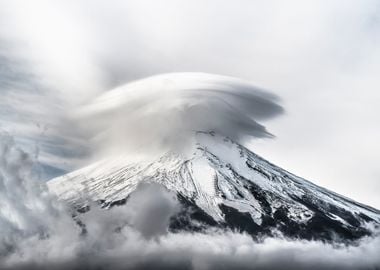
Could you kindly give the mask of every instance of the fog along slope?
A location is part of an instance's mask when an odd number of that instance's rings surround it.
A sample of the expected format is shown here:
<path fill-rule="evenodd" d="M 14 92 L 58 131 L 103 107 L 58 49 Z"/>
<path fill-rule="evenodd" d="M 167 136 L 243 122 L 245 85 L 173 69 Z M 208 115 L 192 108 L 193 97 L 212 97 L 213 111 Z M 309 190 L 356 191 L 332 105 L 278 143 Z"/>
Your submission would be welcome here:
<path fill-rule="evenodd" d="M 278 232 L 292 238 L 315 239 L 330 241 L 339 241 L 354 240 L 371 233 L 371 229 L 380 225 L 380 211 L 337 194 L 294 175 L 276 166 L 229 139 L 212 133 L 199 132 L 195 135 L 196 141 L 190 155 L 168 152 L 153 160 L 145 160 L 133 163 L 122 157 L 106 159 L 48 182 L 49 189 L 81 211 L 88 210 L 87 199 L 98 201 L 104 207 L 110 207 L 127 202 L 129 196 L 141 182 L 155 182 L 161 184 L 171 191 L 175 192 L 182 206 L 182 210 L 173 218 L 170 226 L 171 230 L 202 230 L 210 227 L 229 228 L 246 232 L 255 237 L 262 235 L 272 235 Z"/>

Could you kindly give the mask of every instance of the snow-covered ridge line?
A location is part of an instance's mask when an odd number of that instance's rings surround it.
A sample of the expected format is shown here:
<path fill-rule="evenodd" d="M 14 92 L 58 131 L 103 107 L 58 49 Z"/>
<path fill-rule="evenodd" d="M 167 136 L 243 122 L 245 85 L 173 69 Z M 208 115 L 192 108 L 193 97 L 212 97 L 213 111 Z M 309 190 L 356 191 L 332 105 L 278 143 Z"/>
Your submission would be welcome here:
<path fill-rule="evenodd" d="M 52 180 L 48 182 L 49 188 L 63 200 L 76 205 L 85 204 L 87 199 L 109 203 L 127 198 L 130 193 L 134 191 L 140 182 L 149 181 L 160 183 L 170 190 L 195 203 L 200 208 L 217 222 L 221 223 L 226 222 L 226 214 L 223 209 L 234 209 L 240 213 L 248 213 L 254 223 L 259 226 L 266 226 L 269 219 L 272 226 L 276 226 L 276 219 L 283 219 L 283 222 L 303 227 L 320 225 L 320 219 L 327 219 L 334 228 L 341 226 L 346 230 L 355 232 L 380 223 L 380 211 L 370 207 L 356 202 L 314 184 L 290 173 L 269 162 L 229 139 L 212 133 L 199 132 L 195 134 L 196 142 L 190 155 L 168 152 L 152 160 L 147 159 L 136 162 L 132 162 L 123 156 L 97 162 L 87 167 Z"/>

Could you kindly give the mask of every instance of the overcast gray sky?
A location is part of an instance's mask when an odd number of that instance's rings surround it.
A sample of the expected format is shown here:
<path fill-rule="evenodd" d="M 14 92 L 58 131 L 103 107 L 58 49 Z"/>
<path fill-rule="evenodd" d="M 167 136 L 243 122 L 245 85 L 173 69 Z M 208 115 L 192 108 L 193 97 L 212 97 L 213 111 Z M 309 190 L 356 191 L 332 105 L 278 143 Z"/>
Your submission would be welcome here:
<path fill-rule="evenodd" d="M 80 147 L 83 143 L 71 129 L 58 132 L 54 128 L 72 108 L 103 92 L 132 80 L 159 73 L 189 71 L 216 73 L 245 79 L 278 95 L 285 110 L 285 115 L 265 123 L 266 127 L 277 138 L 254 140 L 249 145 L 251 149 L 276 164 L 311 181 L 362 202 L 380 208 L 380 142 L 379 118 L 380 114 L 380 2 L 375 0 L 287 1 L 257 1 L 253 0 L 225 1 L 216 0 L 176 1 L 172 0 L 156 1 L 83 1 L 35 1 L 0 0 L 0 127 L 15 134 L 25 144 L 41 149 L 40 160 L 52 166 L 52 174 L 58 174 L 82 165 L 81 161 L 87 150 Z"/>

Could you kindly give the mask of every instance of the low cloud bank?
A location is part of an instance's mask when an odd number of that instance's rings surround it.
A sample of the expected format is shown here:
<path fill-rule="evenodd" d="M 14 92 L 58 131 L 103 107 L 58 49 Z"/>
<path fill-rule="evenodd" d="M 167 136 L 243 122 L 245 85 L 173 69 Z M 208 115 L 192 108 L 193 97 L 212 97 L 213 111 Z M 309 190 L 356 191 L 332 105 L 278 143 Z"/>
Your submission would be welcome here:
<path fill-rule="evenodd" d="M 0 137 L 0 265 L 2 269 L 187 269 L 364 269 L 380 269 L 380 236 L 364 238 L 354 246 L 335 246 L 316 241 L 295 241 L 278 238 L 268 238 L 256 243 L 249 235 L 228 231 L 185 232 L 173 233 L 168 231 L 170 217 L 177 213 L 179 204 L 174 195 L 158 184 L 143 184 L 130 196 L 128 204 L 107 209 L 101 209 L 93 205 L 91 211 L 77 216 L 48 193 L 44 185 L 33 179 L 33 161 L 31 157 L 16 146 L 11 136 L 3 133 Z"/>

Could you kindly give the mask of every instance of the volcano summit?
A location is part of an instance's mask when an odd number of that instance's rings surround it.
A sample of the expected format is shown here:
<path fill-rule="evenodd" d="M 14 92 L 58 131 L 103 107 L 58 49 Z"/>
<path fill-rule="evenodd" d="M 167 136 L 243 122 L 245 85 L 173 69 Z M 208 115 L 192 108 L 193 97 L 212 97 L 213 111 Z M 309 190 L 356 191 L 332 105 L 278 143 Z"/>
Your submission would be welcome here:
<path fill-rule="evenodd" d="M 270 163 L 236 142 L 212 132 L 196 132 L 193 148 L 186 154 L 169 151 L 156 158 L 133 162 L 122 156 L 111 157 L 48 182 L 49 189 L 80 211 L 88 211 L 87 199 L 99 202 L 104 208 L 115 207 L 120 204 L 128 203 L 128 199 L 140 183 L 149 182 L 161 184 L 176 195 L 182 206 L 181 211 L 171 219 L 170 230 L 203 230 L 211 227 L 226 228 L 246 232 L 254 236 L 281 233 L 292 238 L 347 241 L 358 239 L 371 233 L 370 228 L 380 226 L 380 211 L 354 201 L 318 186 Z"/>

